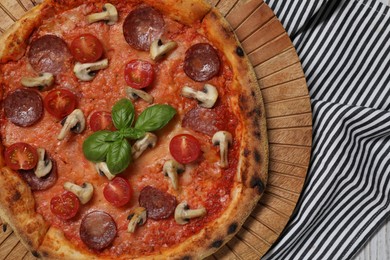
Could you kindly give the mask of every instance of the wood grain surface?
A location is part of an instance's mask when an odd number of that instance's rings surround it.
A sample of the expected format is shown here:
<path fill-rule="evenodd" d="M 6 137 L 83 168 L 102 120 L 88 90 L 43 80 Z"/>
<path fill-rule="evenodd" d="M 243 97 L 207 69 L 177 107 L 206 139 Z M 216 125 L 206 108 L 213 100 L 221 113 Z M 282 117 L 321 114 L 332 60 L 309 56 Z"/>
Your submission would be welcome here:
<path fill-rule="evenodd" d="M 270 8 L 261 0 L 210 0 L 211 4 L 215 5 L 230 23 L 254 67 L 263 96 L 266 109 L 267 123 L 270 147 L 269 181 L 264 196 L 236 236 L 222 248 L 207 259 L 258 259 L 263 256 L 280 235 L 287 223 L 295 207 L 304 183 L 310 159 L 312 136 L 312 119 L 310 101 L 306 83 L 299 59 L 289 38 L 281 24 L 276 18 Z M 38 3 L 32 0 L 0 0 L 0 32 L 2 33 L 28 10 Z M 35 259 L 32 255 L 25 249 L 11 230 L 8 229 L 4 232 L 0 232 L 0 259 Z"/>

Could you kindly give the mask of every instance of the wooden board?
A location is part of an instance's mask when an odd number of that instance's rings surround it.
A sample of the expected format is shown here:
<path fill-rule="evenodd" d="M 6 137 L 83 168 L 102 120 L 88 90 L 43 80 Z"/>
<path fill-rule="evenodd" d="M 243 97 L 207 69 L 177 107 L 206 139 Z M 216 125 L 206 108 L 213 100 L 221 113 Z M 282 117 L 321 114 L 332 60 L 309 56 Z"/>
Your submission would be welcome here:
<path fill-rule="evenodd" d="M 312 118 L 310 101 L 306 83 L 299 59 L 291 42 L 281 23 L 277 20 L 272 11 L 262 0 L 210 0 L 229 21 L 254 67 L 263 96 L 266 109 L 267 124 L 270 147 L 269 182 L 264 196 L 236 236 L 222 248 L 207 259 L 258 259 L 263 256 L 280 235 L 294 210 L 304 183 L 309 164 L 312 138 Z M 0 0 L 0 33 L 2 33 L 29 9 L 38 3 L 33 0 Z M 4 232 L 0 232 L 0 259 L 36 259 L 22 245 L 12 231 L 8 229 Z"/>

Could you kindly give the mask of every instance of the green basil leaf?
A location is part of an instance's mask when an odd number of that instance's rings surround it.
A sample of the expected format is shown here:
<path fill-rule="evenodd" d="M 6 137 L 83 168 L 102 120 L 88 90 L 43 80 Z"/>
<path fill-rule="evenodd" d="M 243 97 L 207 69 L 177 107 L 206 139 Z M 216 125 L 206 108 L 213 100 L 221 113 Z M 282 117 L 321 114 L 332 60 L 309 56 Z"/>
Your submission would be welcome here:
<path fill-rule="evenodd" d="M 158 105 L 151 106 L 145 109 L 139 116 L 136 122 L 135 127 L 137 129 L 143 130 L 146 132 L 154 131 L 160 129 L 166 125 L 173 117 L 176 113 L 176 111 L 172 106 L 168 105 L 160 104 L 156 104 Z"/>
<path fill-rule="evenodd" d="M 113 142 L 123 139 L 123 135 L 118 131 L 114 131 L 116 132 L 111 132 L 106 136 L 105 141 L 108 142 Z"/>
<path fill-rule="evenodd" d="M 131 101 L 127 99 L 121 99 L 113 106 L 112 111 L 112 119 L 115 126 L 118 129 L 128 128 L 132 126 L 134 119 L 135 116 L 134 107 Z"/>
<path fill-rule="evenodd" d="M 127 140 L 123 139 L 124 140 L 119 140 L 114 142 L 110 144 L 110 147 L 107 154 L 106 161 L 108 168 L 113 175 L 118 174 L 125 170 L 129 165 L 131 161 L 131 146 Z"/>
<path fill-rule="evenodd" d="M 87 138 L 83 143 L 82 149 L 84 154 L 87 159 L 94 162 L 98 162 L 105 161 L 110 146 L 110 142 L 106 142 L 106 137 L 112 132 L 106 131 L 98 131 L 87 137 Z"/>
<path fill-rule="evenodd" d="M 136 140 L 141 138 L 144 137 L 145 133 L 145 131 L 143 130 L 132 128 L 127 128 L 125 129 L 121 129 L 120 132 L 123 137 Z"/>

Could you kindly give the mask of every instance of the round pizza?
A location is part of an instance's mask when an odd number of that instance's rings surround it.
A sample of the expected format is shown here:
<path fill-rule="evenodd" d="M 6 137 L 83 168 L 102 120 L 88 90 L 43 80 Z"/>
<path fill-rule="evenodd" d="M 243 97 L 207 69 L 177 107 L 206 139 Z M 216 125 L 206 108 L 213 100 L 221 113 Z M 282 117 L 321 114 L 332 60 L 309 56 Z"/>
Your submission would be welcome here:
<path fill-rule="evenodd" d="M 268 151 L 264 108 L 257 80 L 249 61 L 229 25 L 217 10 L 202 0 L 143 0 L 115 1 L 48 0 L 36 6 L 0 37 L 1 100 L 0 213 L 4 222 L 10 225 L 26 247 L 37 257 L 53 259 L 156 259 L 193 259 L 204 258 L 217 250 L 236 234 L 261 197 L 267 181 Z"/>

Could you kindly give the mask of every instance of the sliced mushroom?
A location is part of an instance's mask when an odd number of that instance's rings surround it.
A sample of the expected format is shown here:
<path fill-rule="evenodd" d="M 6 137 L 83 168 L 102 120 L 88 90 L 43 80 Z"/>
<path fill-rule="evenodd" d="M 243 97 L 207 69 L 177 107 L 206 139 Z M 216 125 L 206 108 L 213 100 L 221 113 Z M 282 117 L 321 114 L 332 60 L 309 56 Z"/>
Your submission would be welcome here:
<path fill-rule="evenodd" d="M 107 68 L 108 66 L 108 59 L 104 59 L 93 63 L 84 63 L 76 62 L 76 63 L 73 70 L 77 78 L 82 81 L 90 81 L 94 79 L 96 75 L 96 71 Z"/>
<path fill-rule="evenodd" d="M 147 213 L 145 208 L 143 207 L 138 207 L 134 209 L 133 213 L 128 216 L 128 220 L 130 220 L 127 231 L 133 233 L 134 233 L 137 226 L 143 226 L 146 221 Z"/>
<path fill-rule="evenodd" d="M 109 180 L 113 180 L 111 179 L 115 178 L 115 174 L 114 176 L 109 170 L 106 162 L 98 162 L 100 163 L 96 163 L 95 165 L 97 172 L 101 175 L 105 175 Z"/>
<path fill-rule="evenodd" d="M 41 148 L 40 148 L 37 149 L 38 157 L 38 162 L 34 172 L 37 177 L 40 178 L 41 178 L 47 175 L 52 169 L 53 165 L 51 160 L 49 159 L 45 159 L 45 149 Z"/>
<path fill-rule="evenodd" d="M 178 182 L 178 174 L 184 172 L 185 168 L 185 166 L 173 160 L 169 160 L 165 162 L 163 168 L 163 173 L 171 179 L 172 185 L 175 190 L 178 190 L 179 187 Z"/>
<path fill-rule="evenodd" d="M 128 96 L 131 100 L 135 100 L 139 98 L 143 99 L 145 101 L 150 104 L 153 103 L 154 99 L 151 95 L 146 92 L 139 89 L 135 89 L 130 87 L 127 87 L 126 90 L 126 92 Z"/>
<path fill-rule="evenodd" d="M 71 114 L 64 118 L 61 123 L 63 126 L 60 133 L 57 138 L 59 140 L 63 140 L 67 134 L 71 131 L 78 134 L 82 132 L 85 128 L 85 118 L 83 112 L 79 109 L 75 109 Z"/>
<path fill-rule="evenodd" d="M 54 84 L 54 78 L 53 74 L 49 73 L 43 73 L 36 77 L 22 77 L 21 82 L 22 85 L 26 87 L 39 87 L 43 89 L 51 86 Z"/>
<path fill-rule="evenodd" d="M 174 216 L 176 222 L 181 225 L 184 225 L 188 223 L 190 219 L 204 216 L 207 212 L 205 208 L 201 207 L 197 209 L 190 209 L 186 201 L 184 201 L 177 205 Z"/>
<path fill-rule="evenodd" d="M 112 25 L 116 23 L 118 20 L 118 14 L 117 10 L 114 5 L 113 5 L 109 3 L 105 3 L 103 7 L 103 12 L 95 13 L 91 14 L 87 16 L 87 19 L 89 23 L 93 23 L 99 21 L 107 21 L 105 22 L 109 25 Z"/>
<path fill-rule="evenodd" d="M 220 165 L 223 169 L 224 168 L 228 167 L 228 148 L 229 146 L 232 142 L 232 136 L 229 132 L 225 131 L 219 131 L 215 133 L 212 139 L 212 142 L 215 146 L 219 145 L 220 151 Z"/>
<path fill-rule="evenodd" d="M 218 93 L 216 88 L 212 85 L 208 84 L 205 84 L 203 90 L 204 91 L 198 91 L 191 88 L 187 86 L 183 87 L 181 93 L 184 97 L 191 98 L 198 100 L 200 106 L 207 108 L 212 108 L 214 105 L 218 97 Z"/>
<path fill-rule="evenodd" d="M 69 191 L 75 194 L 79 199 L 82 204 L 85 204 L 91 200 L 93 193 L 93 191 L 94 189 L 92 184 L 87 182 L 83 183 L 82 186 L 80 186 L 70 182 L 65 182 L 64 185 L 64 189 Z"/>
<path fill-rule="evenodd" d="M 162 58 L 163 56 L 171 51 L 177 47 L 177 43 L 173 41 L 170 41 L 164 44 L 163 43 L 161 39 L 157 39 L 151 43 L 150 50 L 150 55 L 152 60 L 156 61 Z"/>
<path fill-rule="evenodd" d="M 157 136 L 152 133 L 147 132 L 145 135 L 142 139 L 137 140 L 134 144 L 132 148 L 132 157 L 133 159 L 137 159 L 147 148 L 152 148 L 156 145 L 157 141 Z"/>

